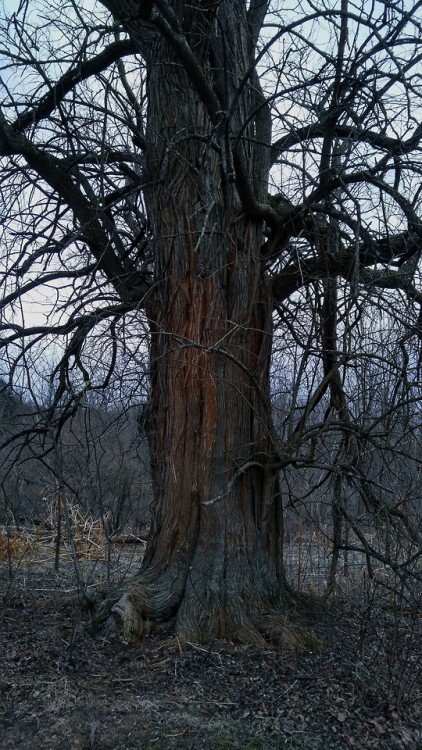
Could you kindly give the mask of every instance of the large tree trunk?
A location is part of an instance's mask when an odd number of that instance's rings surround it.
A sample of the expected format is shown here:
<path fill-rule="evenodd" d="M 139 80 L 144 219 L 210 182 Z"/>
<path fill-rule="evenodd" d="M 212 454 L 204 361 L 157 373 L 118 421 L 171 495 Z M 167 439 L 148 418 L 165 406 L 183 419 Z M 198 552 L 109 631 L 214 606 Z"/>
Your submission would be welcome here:
<path fill-rule="evenodd" d="M 151 396 L 154 425 L 155 493 L 151 534 L 140 574 L 114 609 L 115 616 L 121 619 L 125 639 L 139 637 L 143 621 L 175 617 L 178 637 L 197 642 L 223 637 L 246 642 L 259 640 L 267 631 L 296 646 L 304 639 L 300 629 L 286 628 L 283 610 L 291 595 L 285 581 L 282 554 L 283 522 L 277 471 L 271 470 L 275 455 L 269 395 L 269 374 L 272 338 L 272 309 L 270 291 L 260 251 L 264 241 L 262 225 L 243 214 L 229 162 L 233 144 L 227 135 L 237 133 L 256 107 L 259 91 L 248 83 L 231 118 L 217 133 L 171 46 L 161 38 L 157 39 L 148 62 L 148 108 L 146 202 L 155 244 L 155 286 L 147 307 L 151 328 Z M 248 39 L 244 5 L 240 3 L 235 22 L 220 12 L 220 32 L 225 23 L 225 89 L 229 99 L 248 64 Z M 256 118 L 252 117 L 238 144 L 258 201 L 267 193 L 268 147 L 257 141 Z M 216 78 L 224 73 L 215 69 L 219 41 L 209 45 L 203 42 L 210 30 L 196 36 L 193 10 L 184 24 L 203 69 Z M 210 45 L 214 56 L 214 68 L 211 74 Z"/>

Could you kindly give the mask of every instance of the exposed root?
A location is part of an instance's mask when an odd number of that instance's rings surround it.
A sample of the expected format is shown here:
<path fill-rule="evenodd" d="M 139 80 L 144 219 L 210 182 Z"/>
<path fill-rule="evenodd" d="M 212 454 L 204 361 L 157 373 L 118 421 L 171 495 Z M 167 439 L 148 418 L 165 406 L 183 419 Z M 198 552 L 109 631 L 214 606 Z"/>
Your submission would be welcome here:
<path fill-rule="evenodd" d="M 241 622 L 235 623 L 228 618 L 224 618 L 225 622 L 220 617 L 218 622 L 214 623 L 210 621 L 209 626 L 204 629 L 196 624 L 192 622 L 188 624 L 186 621 L 181 622 L 179 617 L 176 621 L 176 633 L 179 640 L 182 644 L 185 643 L 208 644 L 218 640 L 223 640 L 241 644 L 266 646 L 267 642 L 263 634 L 254 626 L 252 621 L 248 618 L 244 617 Z"/>
<path fill-rule="evenodd" d="M 166 628 L 173 623 L 175 614 L 181 601 L 183 589 L 183 581 L 178 580 L 177 576 L 157 578 L 150 577 L 145 574 L 140 574 L 130 581 L 125 592 L 122 588 L 116 589 L 107 595 L 98 605 L 93 618 L 95 629 L 100 630 L 106 625 L 106 636 L 114 639 L 118 639 L 126 643 L 133 643 L 149 634 L 150 630 Z"/>
<path fill-rule="evenodd" d="M 111 639 L 119 639 L 122 643 L 130 644 L 140 640 L 157 628 L 167 628 L 175 622 L 175 632 L 180 643 L 186 642 L 208 644 L 220 639 L 241 644 L 266 646 L 270 643 L 289 650 L 306 650 L 318 648 L 321 644 L 313 632 L 289 619 L 288 612 L 289 606 L 282 602 L 279 608 L 269 607 L 255 599 L 254 606 L 249 607 L 239 598 L 223 604 L 218 600 L 208 601 L 206 606 L 196 597 L 192 599 L 182 599 L 174 620 L 169 613 L 163 617 L 163 610 L 158 609 L 154 612 L 151 600 L 147 603 L 145 591 L 133 586 L 118 601 L 108 605 L 107 636 Z"/>
<path fill-rule="evenodd" d="M 216 640 L 228 640 L 235 643 L 266 646 L 270 643 L 275 644 L 290 650 L 307 650 L 319 647 L 320 642 L 313 632 L 304 627 L 300 626 L 289 620 L 286 612 L 287 606 L 283 603 L 278 610 L 266 608 L 264 603 L 255 601 L 249 609 L 240 599 L 227 603 L 223 609 L 217 605 L 213 607 L 209 602 L 206 611 L 197 600 L 188 603 L 183 602 L 177 614 L 176 623 L 176 632 L 179 640 L 196 643 L 209 643 Z"/>
<path fill-rule="evenodd" d="M 124 643 L 130 643 L 135 642 L 141 638 L 144 633 L 145 626 L 145 622 L 139 610 L 130 599 L 130 595 L 126 593 L 121 598 L 112 608 L 111 613 L 111 624 L 108 620 L 108 627 L 111 628 L 114 620 L 114 625 L 120 640 Z"/>
<path fill-rule="evenodd" d="M 257 621 L 257 627 L 263 634 L 267 642 L 274 643 L 288 650 L 293 650 L 300 651 L 317 649 L 321 646 L 321 642 L 315 634 L 307 628 L 296 624 L 280 613 L 272 613 Z"/>
<path fill-rule="evenodd" d="M 95 616 L 97 627 L 103 625 L 105 620 L 105 634 L 108 640 L 118 640 L 126 644 L 134 643 L 146 637 L 153 631 L 167 629 L 174 625 L 174 617 L 161 617 L 149 607 L 144 609 L 140 603 L 139 599 L 132 590 L 123 594 L 116 603 L 116 597 L 107 600 L 101 604 Z"/>

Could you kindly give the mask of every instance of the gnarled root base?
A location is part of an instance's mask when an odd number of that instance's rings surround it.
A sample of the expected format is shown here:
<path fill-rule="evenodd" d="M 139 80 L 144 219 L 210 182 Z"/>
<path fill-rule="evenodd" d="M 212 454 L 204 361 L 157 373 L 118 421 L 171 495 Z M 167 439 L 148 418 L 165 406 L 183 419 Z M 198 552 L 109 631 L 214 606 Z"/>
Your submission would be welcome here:
<path fill-rule="evenodd" d="M 275 643 L 286 649 L 299 651 L 316 649 L 320 647 L 321 642 L 313 632 L 305 627 L 301 626 L 289 621 L 287 616 L 277 613 L 271 613 L 257 621 L 257 629 L 262 632 L 266 642 Z"/>
<path fill-rule="evenodd" d="M 111 613 L 106 622 L 106 637 L 111 640 L 117 639 L 126 644 L 133 643 L 149 635 L 153 630 L 171 627 L 174 623 L 174 618 L 163 619 L 157 620 L 144 617 L 129 593 L 125 593 L 111 609 Z"/>
<path fill-rule="evenodd" d="M 223 610 L 218 602 L 209 602 L 205 613 L 199 601 L 182 602 L 176 617 L 176 631 L 180 641 L 208 643 L 217 640 L 225 640 L 248 645 L 266 645 L 272 643 L 288 649 L 301 650 L 312 649 L 319 646 L 319 642 L 314 633 L 288 619 L 289 604 L 280 599 L 276 606 L 258 598 L 253 599 L 248 606 L 240 596 L 226 603 Z"/>
<path fill-rule="evenodd" d="M 257 611 L 256 604 L 249 613 L 245 606 L 237 601 L 225 606 L 224 610 L 216 604 L 210 603 L 206 609 L 198 603 L 182 601 L 175 618 L 155 617 L 150 608 L 148 614 L 140 605 L 140 600 L 144 601 L 144 596 L 138 597 L 133 589 L 123 595 L 111 608 L 111 613 L 106 623 L 107 637 L 119 640 L 127 644 L 133 643 L 141 639 L 157 628 L 168 627 L 174 624 L 176 634 L 180 643 L 208 643 L 218 640 L 228 640 L 236 643 L 262 645 L 275 644 L 290 650 L 306 650 L 318 648 L 320 643 L 317 637 L 308 629 L 289 620 L 286 612 L 286 605 L 269 610 L 262 607 Z"/>
<path fill-rule="evenodd" d="M 108 636 L 116 636 L 124 643 L 131 643 L 136 641 L 143 637 L 146 633 L 148 620 L 143 618 L 139 610 L 131 600 L 129 594 L 125 593 L 117 603 L 112 607 L 110 617 L 107 622 Z"/>

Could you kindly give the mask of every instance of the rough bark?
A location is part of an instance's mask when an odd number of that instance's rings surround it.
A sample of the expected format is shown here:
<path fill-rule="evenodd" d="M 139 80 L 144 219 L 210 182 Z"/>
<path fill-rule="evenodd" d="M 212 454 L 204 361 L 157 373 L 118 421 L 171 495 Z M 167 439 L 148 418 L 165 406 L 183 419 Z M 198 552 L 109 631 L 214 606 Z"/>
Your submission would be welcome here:
<path fill-rule="evenodd" d="M 262 111 L 257 108 L 259 93 L 256 81 L 245 84 L 229 119 L 213 122 L 207 101 L 202 101 L 170 38 L 158 36 L 148 54 L 148 126 L 146 134 L 146 202 L 155 244 L 155 278 L 147 309 L 151 330 L 151 402 L 154 425 L 155 493 L 151 533 L 140 574 L 112 610 L 126 641 L 141 636 L 146 622 L 174 619 L 179 638 L 197 642 L 225 638 L 246 642 L 261 640 L 266 633 L 296 647 L 315 640 L 299 628 L 287 627 L 285 617 L 286 604 L 293 599 L 284 577 L 282 553 L 283 525 L 278 473 L 270 470 L 275 454 L 269 395 L 269 373 L 272 333 L 272 298 L 260 250 L 264 242 L 262 221 L 244 215 L 231 165 L 235 149 L 248 170 L 246 177 L 257 201 L 266 195 L 270 151 Z M 251 60 L 251 38 L 243 2 L 227 14 L 220 5 L 218 26 L 210 15 L 186 5 L 178 18 L 212 91 L 218 91 L 222 106 L 228 107 Z"/>

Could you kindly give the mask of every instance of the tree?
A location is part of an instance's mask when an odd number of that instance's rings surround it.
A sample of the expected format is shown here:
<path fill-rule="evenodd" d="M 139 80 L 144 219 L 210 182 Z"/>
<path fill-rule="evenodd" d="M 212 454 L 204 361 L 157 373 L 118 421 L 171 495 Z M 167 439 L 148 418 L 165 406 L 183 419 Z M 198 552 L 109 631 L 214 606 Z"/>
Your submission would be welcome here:
<path fill-rule="evenodd" d="M 322 398 L 329 398 L 326 425 L 336 416 L 345 473 L 356 472 L 363 480 L 356 429 L 345 383 L 352 331 L 371 304 L 386 305 L 392 289 L 395 308 L 403 311 L 400 334 L 404 349 L 420 336 L 422 294 L 418 287 L 422 224 L 419 217 L 422 127 L 417 116 L 421 91 L 420 2 L 353 6 L 347 1 L 272 5 L 260 0 L 189 4 L 155 0 L 105 0 L 93 7 L 72 0 L 57 8 L 45 1 L 37 7 L 24 1 L 4 22 L 2 51 L 4 83 L 0 129 L 5 264 L 4 341 L 16 368 L 44 336 L 59 336 L 65 347 L 54 372 L 57 385 L 54 406 L 62 405 L 56 429 L 87 393 L 109 385 L 117 358 L 148 328 L 150 357 L 150 401 L 148 419 L 154 486 L 151 533 L 139 576 L 113 609 L 127 639 L 140 635 L 143 619 L 175 619 L 178 636 L 197 642 L 222 637 L 249 642 L 268 634 L 299 645 L 307 637 L 303 630 L 285 626 L 285 613 L 294 596 L 284 574 L 281 470 L 315 462 L 315 431 L 309 419 Z M 312 308 L 309 346 L 317 353 L 320 377 L 285 439 L 275 430 L 271 412 L 270 368 L 275 325 L 286 338 L 300 329 L 301 306 Z M 27 325 L 15 308 L 40 289 L 54 312 L 44 324 Z"/>

